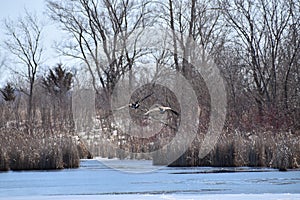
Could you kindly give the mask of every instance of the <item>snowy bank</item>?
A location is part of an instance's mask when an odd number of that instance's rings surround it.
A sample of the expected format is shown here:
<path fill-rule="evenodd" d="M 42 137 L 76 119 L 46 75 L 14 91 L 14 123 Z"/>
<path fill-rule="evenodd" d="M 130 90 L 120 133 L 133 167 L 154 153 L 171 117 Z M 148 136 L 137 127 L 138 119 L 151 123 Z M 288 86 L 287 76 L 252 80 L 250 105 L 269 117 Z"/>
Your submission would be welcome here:
<path fill-rule="evenodd" d="M 37 196 L 15 197 L 8 198 L 6 197 L 0 198 L 0 200 L 53 200 L 51 199 L 60 200 L 83 200 L 81 199 L 88 200 L 128 200 L 160 200 L 158 199 L 165 200 L 199 200 L 197 199 L 206 200 L 255 200 L 259 199 L 270 200 L 300 200 L 300 194 L 217 194 L 215 195 L 209 194 L 207 195 L 78 195 L 56 196 Z"/>

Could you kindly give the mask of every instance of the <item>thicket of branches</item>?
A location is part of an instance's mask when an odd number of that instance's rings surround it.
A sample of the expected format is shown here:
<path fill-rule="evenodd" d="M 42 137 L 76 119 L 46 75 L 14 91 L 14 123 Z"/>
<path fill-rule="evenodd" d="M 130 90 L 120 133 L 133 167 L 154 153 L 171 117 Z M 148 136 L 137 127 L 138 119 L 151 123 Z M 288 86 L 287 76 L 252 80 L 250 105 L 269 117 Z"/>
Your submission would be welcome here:
<path fill-rule="evenodd" d="M 196 54 L 204 62 L 207 56 L 213 59 L 221 70 L 227 84 L 229 107 L 228 117 L 232 126 L 250 130 L 258 125 L 273 127 L 275 129 L 293 127 L 298 130 L 299 106 L 299 46 L 299 2 L 295 1 L 286 2 L 277 0 L 267 2 L 262 0 L 254 1 L 215 1 L 211 2 L 201 1 L 164 1 L 160 2 L 152 1 L 83 1 L 48 1 L 49 14 L 53 20 L 57 21 L 66 32 L 70 34 L 70 41 L 60 44 L 58 48 L 62 54 L 76 58 L 84 62 L 91 76 L 93 88 L 97 91 L 103 90 L 110 93 L 118 81 L 126 72 L 139 65 L 142 59 L 147 55 L 147 59 L 152 56 L 160 71 L 166 68 L 177 70 L 188 76 L 189 66 L 188 62 L 189 58 Z M 144 40 L 143 35 L 148 27 L 163 30 L 171 30 L 172 35 L 167 35 L 170 39 L 165 39 L 166 43 L 170 43 L 174 47 L 173 52 L 168 52 L 163 42 L 158 49 L 153 50 L 146 46 L 140 45 L 140 40 Z M 191 40 L 203 48 L 203 52 L 194 52 Z"/>
<path fill-rule="evenodd" d="M 43 77 L 38 77 L 34 84 L 31 108 L 30 113 L 30 122 L 28 118 L 28 96 L 21 91 L 27 88 L 19 88 L 9 83 L 0 90 L 3 97 L 0 108 L 1 115 L 0 138 L 0 170 L 10 170 L 56 169 L 78 167 L 80 158 L 86 157 L 90 156 L 84 144 L 74 136 L 74 128 L 71 110 L 71 95 L 69 94 L 72 82 L 72 73 L 65 70 L 63 66 L 59 63 L 54 69 L 50 69 L 48 73 Z"/>
<path fill-rule="evenodd" d="M 159 137 L 146 140 L 133 138 L 119 131 L 112 119 L 110 104 L 112 94 L 119 80 L 128 80 L 129 87 L 134 87 L 136 82 L 154 84 L 156 79 L 163 79 L 168 72 L 180 72 L 191 84 L 197 96 L 199 105 L 201 109 L 199 135 L 182 160 L 192 165 L 200 165 L 205 161 L 199 161 L 196 155 L 209 123 L 209 117 L 211 112 L 209 91 L 203 78 L 196 70 L 212 60 L 220 70 L 226 84 L 227 96 L 227 118 L 223 137 L 237 131 L 244 135 L 242 141 L 249 139 L 246 133 L 268 133 L 266 137 L 272 138 L 275 133 L 286 133 L 291 142 L 299 136 L 300 126 L 300 32 L 300 2 L 295 0 L 288 1 L 278 0 L 234 1 L 178 0 L 161 1 L 147 0 L 68 0 L 64 1 L 46 0 L 48 17 L 59 24 L 67 37 L 55 47 L 64 56 L 68 56 L 79 62 L 78 66 L 84 66 L 85 71 L 75 74 L 68 72 L 60 65 L 50 70 L 47 76 L 42 78 L 37 75 L 42 62 L 43 52 L 41 34 L 43 29 L 36 18 L 28 14 L 16 23 L 5 21 L 5 27 L 11 40 L 6 40 L 4 45 L 11 55 L 15 57 L 24 68 L 19 74 L 25 83 L 21 86 L 9 83 L 0 90 L 3 97 L 1 104 L 1 127 L 5 129 L 13 123 L 13 127 L 24 127 L 26 134 L 33 134 L 38 126 L 42 134 L 54 135 L 62 131 L 68 136 L 73 134 L 75 127 L 71 108 L 72 80 L 76 80 L 76 86 L 86 89 L 87 85 L 83 81 L 88 81 L 96 94 L 96 113 L 100 123 L 98 133 L 88 134 L 89 147 L 102 156 L 117 155 L 104 148 L 107 139 L 115 142 L 117 146 L 129 151 L 150 151 L 165 143 L 156 144 L 158 139 L 171 137 L 176 131 L 177 122 L 174 115 L 168 115 L 173 128 L 168 127 L 159 133 Z M 152 103 L 158 103 L 180 109 L 174 95 L 162 88 L 156 88 L 154 94 L 144 103 L 148 110 Z M 290 154 L 293 161 L 299 162 L 299 152 L 291 145 Z M 132 97 L 132 101 L 142 97 L 143 91 L 136 91 Z M 268 149 L 275 148 L 273 154 L 286 147 L 274 145 Z M 190 60 L 196 60 L 203 65 L 194 67 Z M 252 153 L 250 141 L 248 151 L 243 157 Z M 143 123 L 142 119 L 135 119 L 135 123 Z M 229 149 L 229 154 L 236 155 L 235 151 Z M 82 79 L 83 73 L 87 74 L 88 79 Z M 131 113 L 132 118 L 142 113 Z M 214 152 L 218 151 L 223 146 L 215 147 Z M 270 165 L 259 161 L 257 165 Z M 242 165 L 252 165 L 245 161 Z M 228 138 L 232 144 L 237 142 Z M 153 34 L 150 30 L 156 30 Z"/>

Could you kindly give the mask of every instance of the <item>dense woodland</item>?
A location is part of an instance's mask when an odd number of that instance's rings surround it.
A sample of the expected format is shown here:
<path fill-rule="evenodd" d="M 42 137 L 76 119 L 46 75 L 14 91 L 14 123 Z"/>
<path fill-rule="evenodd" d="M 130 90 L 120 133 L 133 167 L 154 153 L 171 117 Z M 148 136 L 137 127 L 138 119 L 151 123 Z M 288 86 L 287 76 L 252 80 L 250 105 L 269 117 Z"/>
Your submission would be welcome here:
<path fill-rule="evenodd" d="M 0 73 L 8 70 L 15 76 L 0 89 L 0 169 L 38 169 L 72 167 L 78 167 L 79 158 L 91 157 L 90 153 L 98 156 L 109 157 L 154 159 L 154 164 L 169 164 L 175 166 L 263 166 L 283 169 L 292 168 L 299 168 L 300 160 L 300 8 L 300 0 L 248 0 L 244 1 L 234 0 L 213 1 L 199 0 L 171 0 L 167 1 L 141 0 L 45 0 L 47 17 L 64 32 L 64 38 L 58 38 L 54 45 L 59 55 L 72 58 L 70 63 L 54 63 L 44 74 L 43 25 L 35 15 L 27 12 L 17 21 L 6 20 L 2 25 L 8 36 L 1 45 L 1 55 L 7 55 L 8 59 L 1 61 Z M 153 103 L 168 106 L 177 112 L 166 112 L 167 119 L 160 123 L 163 127 L 157 134 L 148 138 L 137 138 L 120 129 L 112 116 L 111 98 L 119 81 L 127 79 L 130 86 L 137 82 L 146 84 L 132 93 L 130 101 L 135 101 L 151 94 L 142 104 L 148 111 Z M 197 116 L 200 122 L 197 134 L 187 151 L 178 159 L 170 164 L 167 155 L 176 149 L 169 149 L 165 152 L 151 153 L 161 148 L 173 138 L 180 125 L 182 108 L 174 93 L 167 88 L 155 83 L 155 80 L 164 79 L 166 72 L 178 72 L 189 81 L 197 97 L 197 103 L 201 111 Z M 206 67 L 205 63 L 213 62 L 220 72 L 226 88 L 226 120 L 218 142 L 206 156 L 199 158 L 199 151 L 209 125 L 211 113 L 216 111 L 211 110 L 211 94 L 203 76 L 197 68 Z M 73 104 L 80 98 L 94 106 L 95 118 L 90 113 L 83 115 L 90 108 L 78 108 L 74 110 Z M 144 112 L 139 109 L 131 109 L 129 113 L 135 123 L 144 124 Z M 79 112 L 84 123 L 74 120 Z M 194 66 L 194 60 L 203 65 Z M 81 91 L 82 98 L 77 95 L 76 91 Z"/>

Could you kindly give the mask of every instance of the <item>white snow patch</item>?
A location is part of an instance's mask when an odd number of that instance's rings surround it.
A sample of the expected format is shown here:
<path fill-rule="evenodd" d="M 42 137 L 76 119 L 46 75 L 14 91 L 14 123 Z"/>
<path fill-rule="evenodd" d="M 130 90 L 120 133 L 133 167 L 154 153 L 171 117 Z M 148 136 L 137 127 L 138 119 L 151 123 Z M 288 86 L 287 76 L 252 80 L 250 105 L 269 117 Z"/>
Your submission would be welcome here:
<path fill-rule="evenodd" d="M 0 200 L 8 200 L 6 199 L 13 200 L 53 200 L 51 199 L 60 200 L 83 200 L 81 199 L 88 200 L 127 200 L 160 200 L 158 199 L 165 200 L 212 200 L 255 200 L 259 199 L 270 200 L 300 200 L 300 194 L 214 194 L 206 194 L 208 195 L 202 194 L 204 195 L 69 195 L 63 196 L 65 195 L 59 196 L 28 196 L 24 197 L 20 196 L 16 197 L 0 197 Z"/>

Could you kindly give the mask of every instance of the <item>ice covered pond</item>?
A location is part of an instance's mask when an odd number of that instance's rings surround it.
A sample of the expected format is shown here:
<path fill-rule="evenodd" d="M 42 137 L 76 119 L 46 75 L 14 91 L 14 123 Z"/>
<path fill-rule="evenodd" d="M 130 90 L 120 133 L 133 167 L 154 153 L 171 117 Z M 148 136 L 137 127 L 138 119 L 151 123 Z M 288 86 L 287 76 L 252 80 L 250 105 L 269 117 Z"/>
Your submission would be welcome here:
<path fill-rule="evenodd" d="M 281 172 L 272 169 L 252 168 L 211 168 L 207 167 L 177 168 L 162 167 L 157 169 L 151 165 L 151 161 L 136 161 L 104 160 L 82 160 L 80 169 L 68 169 L 56 171 L 36 171 L 6 172 L 0 173 L 0 199 L 19 199 L 33 200 L 44 199 L 89 199 L 169 199 L 300 199 L 300 171 L 295 171 Z M 142 173 L 130 173 L 132 172 L 144 172 Z"/>

